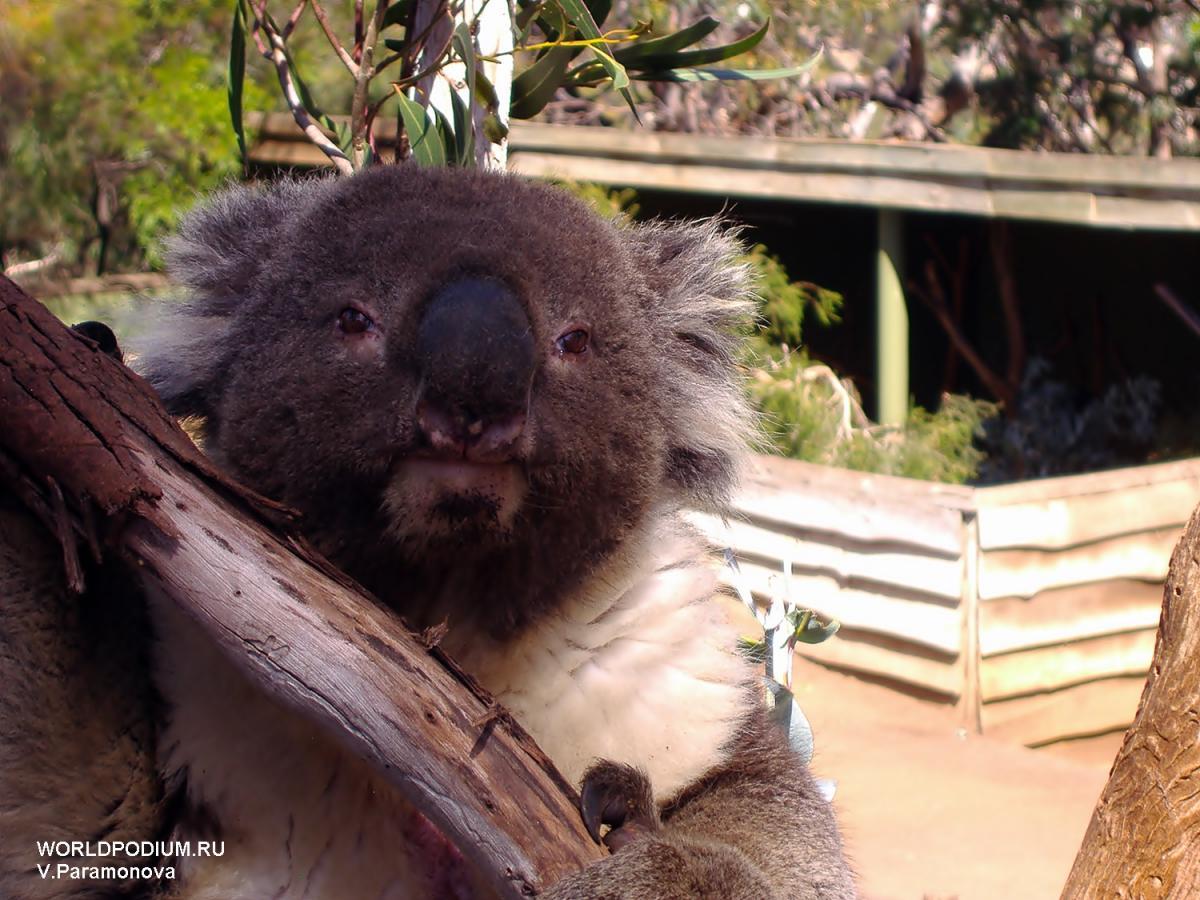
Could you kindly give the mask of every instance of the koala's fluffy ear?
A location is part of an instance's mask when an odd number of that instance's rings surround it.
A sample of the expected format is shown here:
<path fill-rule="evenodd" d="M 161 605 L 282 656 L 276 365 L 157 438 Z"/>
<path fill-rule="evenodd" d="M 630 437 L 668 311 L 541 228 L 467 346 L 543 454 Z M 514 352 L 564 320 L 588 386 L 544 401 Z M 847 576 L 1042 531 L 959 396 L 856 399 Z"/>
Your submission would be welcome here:
<path fill-rule="evenodd" d="M 329 192 L 334 179 L 307 182 L 283 181 L 265 189 L 234 186 L 204 201 L 184 217 L 178 232 L 167 244 L 168 272 L 189 291 L 186 298 L 161 312 L 140 344 L 138 368 L 157 390 L 169 410 L 176 415 L 212 416 L 220 391 L 222 373 L 236 348 L 231 335 L 231 318 L 249 292 L 250 285 L 276 249 L 289 224 Z"/>
<path fill-rule="evenodd" d="M 668 476 L 687 502 L 709 509 L 721 509 L 730 498 L 746 449 L 756 435 L 745 392 L 738 356 L 744 341 L 742 330 L 752 314 L 754 293 L 749 269 L 741 260 L 744 251 L 735 234 L 716 219 L 696 223 L 651 223 L 632 227 L 628 233 L 648 290 L 645 299 L 650 327 L 662 342 L 667 384 L 670 445 L 667 463 Z"/>

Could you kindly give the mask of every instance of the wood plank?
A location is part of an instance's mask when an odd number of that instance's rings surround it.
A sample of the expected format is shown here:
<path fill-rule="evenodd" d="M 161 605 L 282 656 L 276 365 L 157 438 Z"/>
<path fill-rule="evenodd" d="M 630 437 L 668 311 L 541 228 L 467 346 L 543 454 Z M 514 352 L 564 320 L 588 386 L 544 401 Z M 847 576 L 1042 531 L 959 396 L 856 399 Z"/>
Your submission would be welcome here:
<path fill-rule="evenodd" d="M 1061 551 L 1014 549 L 985 551 L 981 555 L 980 596 L 983 601 L 1005 597 L 1030 597 L 1042 591 L 1072 585 L 1080 585 L 1121 578 L 1151 581 L 1165 579 L 1171 553 L 1182 532 L 1182 525 L 1137 534 L 1120 536 Z"/>
<path fill-rule="evenodd" d="M 836 619 L 844 626 L 886 637 L 896 637 L 932 651 L 949 656 L 957 654 L 961 637 L 961 619 L 955 607 L 932 602 L 923 602 L 904 595 L 891 595 L 875 590 L 844 588 L 830 577 L 793 575 L 791 592 L 801 606 L 814 609 L 824 616 Z M 742 574 L 753 595 L 765 603 L 783 591 L 782 577 L 779 569 L 745 561 L 739 561 Z M 726 581 L 731 582 L 727 572 Z"/>
<path fill-rule="evenodd" d="M 977 516 L 966 519 L 963 537 L 963 564 L 960 608 L 961 632 L 960 642 L 962 650 L 960 655 L 962 694 L 959 704 L 960 721 L 963 728 L 977 734 L 982 732 L 981 710 L 982 700 L 982 689 L 980 675 L 980 603 L 978 594 L 979 550 Z"/>
<path fill-rule="evenodd" d="M 514 149 L 530 151 L 554 150 L 566 154 L 597 154 L 626 159 L 684 159 L 758 168 L 840 172 L 862 175 L 883 171 L 938 180 L 953 179 L 983 187 L 1011 180 L 1015 189 L 1055 184 L 1089 190 L 1102 188 L 1110 192 L 1126 187 L 1141 191 L 1158 190 L 1178 196 L 1184 191 L 1200 191 L 1200 165 L 1193 160 L 1160 161 L 1144 158 L 1081 157 L 1077 154 L 1034 153 L 989 148 L 896 141 L 856 141 L 775 137 L 767 141 L 753 137 L 692 135 L 548 125 L 520 122 L 513 125 L 511 143 Z M 285 114 L 278 121 L 295 130 Z"/>
<path fill-rule="evenodd" d="M 1040 592 L 1031 598 L 1011 597 L 989 600 L 980 607 L 980 646 L 983 657 L 1110 634 L 1157 627 L 1162 602 L 1162 581 L 1115 580 L 1067 587 Z"/>
<path fill-rule="evenodd" d="M 1195 478 L 1200 472 L 1200 458 L 1193 457 L 1187 459 L 1114 469 L 1090 473 L 1029 480 L 975 489 L 977 502 L 985 506 L 1006 505 L 1057 498 L 1126 490 L 1139 486 Z"/>
<path fill-rule="evenodd" d="M 957 699 L 961 692 L 961 671 L 956 657 L 932 652 L 913 643 L 851 628 L 843 627 L 833 638 L 818 645 L 800 645 L 796 654 L 827 666 L 891 680 L 932 692 L 949 700 Z"/>
<path fill-rule="evenodd" d="M 981 689 L 984 702 L 1048 691 L 1054 691 L 1076 684 L 1119 675 L 1146 675 L 1152 657 L 1157 629 L 1151 628 L 1139 631 L 1096 637 L 1065 644 L 1006 654 L 985 659 L 981 663 Z"/>
<path fill-rule="evenodd" d="M 1063 493 L 1047 491 L 1037 482 L 1024 483 L 1031 489 L 999 495 L 983 490 L 978 494 L 981 546 L 985 549 L 1018 548 L 1061 549 L 1120 535 L 1176 526 L 1181 530 L 1200 499 L 1200 461 L 1190 460 L 1181 465 L 1167 464 L 1169 468 L 1147 467 L 1123 471 L 1119 481 L 1110 473 L 1083 476 L 1070 484 L 1063 484 L 1064 479 L 1054 479 Z M 1171 472 L 1171 478 L 1155 477 Z"/>
<path fill-rule="evenodd" d="M 793 574 L 808 576 L 828 576 L 842 586 L 887 585 L 918 594 L 928 594 L 957 604 L 962 586 L 962 564 L 960 559 L 937 556 L 894 544 L 860 543 L 841 536 L 778 525 L 771 528 L 735 519 L 723 521 L 713 516 L 695 514 L 688 517 L 720 546 L 732 548 L 739 557 L 778 571 L 784 561 L 790 562 Z"/>
<path fill-rule="evenodd" d="M 984 734 L 1036 746 L 1059 740 L 1097 734 L 1127 727 L 1133 720 L 1145 681 L 1143 676 L 1124 676 L 1090 682 L 1058 691 L 984 704 L 982 710 Z"/>
<path fill-rule="evenodd" d="M 934 505 L 950 509 L 974 509 L 976 489 L 971 487 L 854 470 L 797 460 L 770 454 L 751 454 L 745 480 L 771 488 L 795 486 L 835 487 L 841 490 L 864 494 L 876 494 L 933 501 Z"/>
<path fill-rule="evenodd" d="M 523 123 L 511 123 L 509 158 L 513 170 L 536 177 L 552 176 L 693 193 L 754 196 L 1008 218 L 1017 218 L 1107 227 L 1200 230 L 1200 165 L 1191 159 L 1162 160 L 1037 153 L 914 143 L 686 135 Z M 327 165 L 323 155 L 305 143 L 294 122 L 286 114 L 247 115 L 247 123 L 263 130 L 249 151 L 255 162 Z M 380 143 L 394 143 L 394 120 L 382 120 L 377 130 Z"/>
<path fill-rule="evenodd" d="M 984 184 L 962 179 L 939 179 L 884 169 L 851 173 L 745 165 L 731 160 L 707 161 L 648 158 L 623 159 L 596 149 L 591 154 L 569 155 L 554 147 L 544 151 L 513 147 L 509 154 L 509 170 L 531 177 L 586 181 L 645 189 L 867 207 L 1125 229 L 1144 228 L 1190 232 L 1200 230 L 1200 206 L 1189 196 L 1103 198 L 1086 188 L 1052 185 L 1044 189 L 1028 190 L 1016 185 Z"/>
<path fill-rule="evenodd" d="M 873 475 L 778 458 L 756 457 L 733 504 L 735 511 L 749 521 L 767 528 L 789 527 L 848 538 L 863 543 L 882 543 L 920 549 L 955 559 L 961 553 L 962 510 L 971 504 L 969 490 L 944 491 L 941 486 L 915 480 Z"/>

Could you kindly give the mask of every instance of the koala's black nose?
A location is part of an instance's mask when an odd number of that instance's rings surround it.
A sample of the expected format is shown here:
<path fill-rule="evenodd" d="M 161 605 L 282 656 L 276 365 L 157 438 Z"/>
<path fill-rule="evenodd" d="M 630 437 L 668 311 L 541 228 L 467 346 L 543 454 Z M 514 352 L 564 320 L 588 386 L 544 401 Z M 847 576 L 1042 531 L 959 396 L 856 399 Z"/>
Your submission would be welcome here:
<path fill-rule="evenodd" d="M 534 372 L 534 340 L 528 316 L 514 292 L 500 281 L 478 277 L 464 277 L 443 287 L 430 299 L 418 327 L 416 347 L 418 365 L 422 376 L 422 392 L 417 406 L 418 423 L 431 450 L 442 455 L 484 460 L 508 459 L 523 429 L 530 387 Z"/>

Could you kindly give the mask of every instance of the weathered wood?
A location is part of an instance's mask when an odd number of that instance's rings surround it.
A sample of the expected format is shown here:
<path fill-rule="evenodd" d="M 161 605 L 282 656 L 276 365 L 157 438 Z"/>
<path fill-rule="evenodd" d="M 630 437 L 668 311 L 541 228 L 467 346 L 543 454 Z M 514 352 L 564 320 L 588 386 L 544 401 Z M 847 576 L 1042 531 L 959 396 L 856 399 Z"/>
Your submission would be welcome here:
<path fill-rule="evenodd" d="M 135 565 L 147 583 L 178 603 L 219 646 L 228 659 L 271 696 L 306 716 L 357 755 L 369 761 L 444 833 L 505 897 L 526 896 L 603 854 L 583 829 L 574 793 L 524 731 L 429 640 L 424 645 L 387 612 L 295 537 L 282 537 L 266 524 L 282 510 L 225 479 L 198 452 L 143 381 L 70 330 L 5 278 L 0 281 L 0 483 L 11 488 L 63 541 L 67 561 L 78 552 L 71 531 L 92 553 L 112 552 Z"/>
<path fill-rule="evenodd" d="M 1160 580 L 1165 577 L 1171 551 L 1179 537 L 1182 528 L 1171 526 L 1152 531 L 1120 536 L 1065 550 L 1003 550 L 985 551 L 981 554 L 979 592 L 982 601 L 1005 597 L 1031 597 L 1045 590 L 1117 579 Z"/>
<path fill-rule="evenodd" d="M 750 521 L 770 526 L 779 525 L 824 534 L 834 534 L 863 543 L 880 543 L 912 548 L 957 559 L 961 551 L 962 511 L 971 508 L 972 489 L 832 468 L 789 459 L 755 456 L 743 487 L 733 502 L 736 511 Z"/>
<path fill-rule="evenodd" d="M 980 636 L 981 654 L 985 657 L 1038 647 L 1044 647 L 1106 635 L 1156 628 L 1161 610 L 1162 581 L 1141 581 L 1130 579 L 1116 579 L 1110 581 L 1065 587 L 1041 592 L 1030 598 L 1013 597 L 994 599 L 980 605 Z"/>
<path fill-rule="evenodd" d="M 982 703 L 980 633 L 980 605 L 978 588 L 979 568 L 978 518 L 970 515 L 965 521 L 962 552 L 961 595 L 959 606 L 961 638 L 959 658 L 961 669 L 962 688 L 958 703 L 959 714 L 962 727 L 974 733 L 982 733 L 981 707 Z"/>
<path fill-rule="evenodd" d="M 1009 653 L 982 660 L 980 672 L 983 701 L 989 701 L 1034 693 L 1056 691 L 1072 685 L 1107 677 L 1123 675 L 1142 675 L 1147 671 L 1153 650 L 1156 631 L 1152 629 L 1094 637 L 1068 643 Z"/>
<path fill-rule="evenodd" d="M 756 522 L 732 519 L 725 523 L 712 516 L 695 516 L 705 532 L 720 540 L 722 546 L 729 546 L 742 558 L 749 559 L 778 571 L 783 560 L 790 560 L 796 573 L 813 576 L 825 575 L 841 584 L 878 585 L 886 593 L 890 587 L 898 592 L 929 595 L 930 600 L 956 605 L 961 591 L 962 566 L 959 558 L 920 552 L 898 542 L 861 542 L 837 534 L 793 527 L 767 527 Z"/>
<path fill-rule="evenodd" d="M 1129 730 L 1092 818 L 1062 895 L 1070 900 L 1099 897 L 1182 898 L 1200 896 L 1200 669 L 1196 662 L 1200 655 L 1200 509 L 1196 511 L 1174 552 L 1164 593 L 1162 615 L 1152 664 L 1133 725 Z"/>
<path fill-rule="evenodd" d="M 1032 746 L 1042 745 L 1069 738 L 1112 731 L 1123 728 L 1132 720 L 1144 679 L 1139 675 L 1116 677 L 1093 681 L 1050 692 L 983 703 L 981 713 L 984 734 Z"/>
<path fill-rule="evenodd" d="M 868 675 L 900 684 L 910 685 L 949 700 L 959 697 L 962 689 L 961 670 L 957 657 L 940 653 L 911 642 L 843 626 L 836 638 L 814 646 L 798 644 L 796 653 L 818 663 L 839 669 Z"/>
<path fill-rule="evenodd" d="M 1113 537 L 1177 526 L 1181 531 L 1200 495 L 1200 460 L 1192 459 L 1096 473 L 1030 481 L 976 490 L 975 498 L 979 509 L 981 546 L 987 550 L 1010 548 L 1064 549 Z"/>

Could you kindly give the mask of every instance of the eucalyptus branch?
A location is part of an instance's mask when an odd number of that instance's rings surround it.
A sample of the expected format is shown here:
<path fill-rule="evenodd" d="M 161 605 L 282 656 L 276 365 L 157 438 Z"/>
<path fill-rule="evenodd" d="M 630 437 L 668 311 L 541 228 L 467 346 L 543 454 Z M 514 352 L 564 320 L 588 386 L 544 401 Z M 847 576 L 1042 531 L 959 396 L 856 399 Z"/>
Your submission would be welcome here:
<path fill-rule="evenodd" d="M 368 24 L 362 42 L 351 109 L 351 140 L 352 164 L 355 171 L 362 168 L 366 158 L 367 136 L 367 116 L 369 101 L 369 84 L 374 75 L 373 60 L 374 50 L 388 5 L 388 0 L 379 0 Z"/>
<path fill-rule="evenodd" d="M 332 143 L 317 124 L 313 121 L 300 96 L 292 76 L 286 53 L 286 42 L 266 14 L 265 1 L 257 8 L 251 7 L 255 17 L 253 28 L 256 43 L 263 54 L 274 66 L 287 103 L 295 121 L 311 142 L 319 148 L 331 161 L 341 174 L 352 174 L 354 168 L 342 150 Z M 261 30 L 268 43 L 264 45 L 258 34 Z"/>
<path fill-rule="evenodd" d="M 360 72 L 360 67 L 352 56 L 339 41 L 331 26 L 327 14 L 317 0 L 309 0 L 314 14 L 332 48 L 353 76 L 357 78 Z"/>
<path fill-rule="evenodd" d="M 282 31 L 282 35 L 285 40 L 290 36 L 298 22 L 309 0 L 299 0 Z"/>

